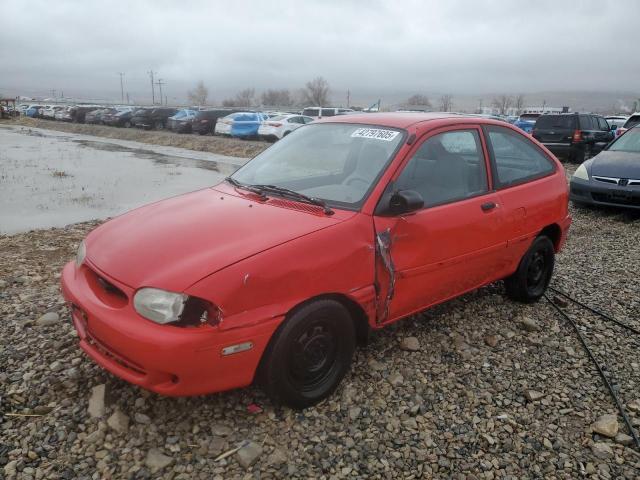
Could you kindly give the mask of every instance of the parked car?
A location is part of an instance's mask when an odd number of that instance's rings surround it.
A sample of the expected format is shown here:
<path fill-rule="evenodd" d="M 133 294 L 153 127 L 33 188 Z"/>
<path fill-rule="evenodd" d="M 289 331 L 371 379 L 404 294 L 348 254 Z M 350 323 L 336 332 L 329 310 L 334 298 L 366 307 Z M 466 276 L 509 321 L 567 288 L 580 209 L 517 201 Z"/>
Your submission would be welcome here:
<path fill-rule="evenodd" d="M 618 137 L 597 155 L 581 164 L 576 170 L 570 181 L 570 198 L 574 204 L 583 205 L 604 205 L 640 209 L 640 125 L 628 130 L 625 134 Z"/>
<path fill-rule="evenodd" d="M 45 107 L 44 107 L 41 114 L 42 118 L 52 120 L 56 119 L 55 118 L 55 114 L 59 111 L 63 110 L 67 106 L 53 105 L 49 105 Z"/>
<path fill-rule="evenodd" d="M 202 110 L 197 112 L 192 124 L 192 131 L 201 135 L 209 134 L 209 133 L 213 134 L 219 118 L 221 118 L 237 112 L 229 109 L 212 109 L 210 110 Z"/>
<path fill-rule="evenodd" d="M 527 133 L 531 134 L 534 127 L 537 119 L 541 115 L 539 114 L 526 113 L 520 115 L 517 120 L 513 122 L 513 125 Z"/>
<path fill-rule="evenodd" d="M 635 112 L 637 113 L 632 114 L 622 126 L 617 128 L 615 134 L 617 136 L 621 135 L 628 130 L 640 124 L 640 112 Z"/>
<path fill-rule="evenodd" d="M 447 114 L 367 114 L 336 116 L 307 125 L 259 154 L 219 185 L 157 202 L 111 219 L 89 233 L 61 274 L 62 289 L 83 349 L 99 365 L 123 379 L 163 395 L 200 395 L 260 383 L 274 400 L 301 409 L 331 395 L 349 369 L 357 339 L 412 314 L 503 278 L 509 298 L 531 303 L 542 297 L 551 279 L 555 254 L 564 244 L 570 223 L 567 184 L 562 164 L 535 140 L 505 122 Z"/>
<path fill-rule="evenodd" d="M 303 125 L 313 122 L 315 118 L 299 115 L 288 114 L 286 115 L 274 116 L 262 122 L 258 129 L 258 134 L 260 138 L 271 140 L 278 140 L 289 134 L 289 133 Z"/>
<path fill-rule="evenodd" d="M 324 117 L 328 117 L 335 116 L 341 114 L 347 113 L 354 112 L 354 110 L 349 108 L 325 107 L 320 108 L 318 107 L 305 107 L 301 113 L 301 115 L 312 117 L 315 119 L 318 119 Z"/>
<path fill-rule="evenodd" d="M 263 121 L 267 120 L 268 116 L 260 112 L 242 112 L 235 117 L 231 126 L 231 136 L 233 137 L 246 139 L 258 137 L 258 131 L 259 127 Z"/>
<path fill-rule="evenodd" d="M 131 120 L 131 124 L 136 127 L 140 128 L 161 130 L 165 128 L 167 123 L 168 118 L 176 114 L 177 108 L 159 107 L 157 108 L 144 108 L 136 111 Z"/>
<path fill-rule="evenodd" d="M 38 116 L 38 111 L 44 107 L 41 105 L 30 105 L 25 112 L 26 116 L 34 118 Z"/>
<path fill-rule="evenodd" d="M 107 125 L 111 126 L 124 127 L 128 128 L 133 126 L 131 122 L 133 115 L 140 109 L 133 107 L 118 107 L 114 113 L 103 115 L 103 122 Z"/>
<path fill-rule="evenodd" d="M 192 122 L 196 115 L 197 111 L 189 109 L 182 109 L 172 116 L 167 119 L 167 126 L 169 129 L 178 133 L 190 133 L 192 130 Z"/>
<path fill-rule="evenodd" d="M 624 126 L 629 117 L 627 116 L 607 116 L 605 118 L 613 130 L 617 130 L 619 128 Z"/>
<path fill-rule="evenodd" d="M 114 113 L 117 110 L 114 108 L 102 108 L 98 109 L 88 112 L 85 116 L 85 123 L 94 124 L 103 124 L 104 122 L 103 120 L 105 115 Z"/>
<path fill-rule="evenodd" d="M 101 115 L 101 122 L 106 125 L 114 125 L 117 121 L 117 115 L 126 112 L 132 112 L 135 107 L 125 106 L 119 106 L 117 107 L 111 108 L 106 112 Z"/>
<path fill-rule="evenodd" d="M 77 105 L 72 107 L 69 111 L 70 114 L 74 123 L 85 123 L 87 113 L 91 112 L 100 108 L 105 108 L 98 105 Z"/>
<path fill-rule="evenodd" d="M 584 114 L 571 113 L 567 114 L 549 114 L 541 115 L 537 120 L 532 133 L 533 137 L 542 143 L 555 154 L 567 156 L 569 160 L 580 163 L 590 156 L 597 154 L 614 138 L 613 132 L 604 117 L 592 114 Z"/>
<path fill-rule="evenodd" d="M 65 121 L 69 122 L 73 121 L 73 107 L 66 107 L 56 112 L 54 116 L 55 120 L 61 121 Z"/>
<path fill-rule="evenodd" d="M 239 116 L 250 112 L 235 112 L 218 119 L 214 129 L 214 133 L 218 135 L 231 135 L 231 130 L 234 120 Z"/>

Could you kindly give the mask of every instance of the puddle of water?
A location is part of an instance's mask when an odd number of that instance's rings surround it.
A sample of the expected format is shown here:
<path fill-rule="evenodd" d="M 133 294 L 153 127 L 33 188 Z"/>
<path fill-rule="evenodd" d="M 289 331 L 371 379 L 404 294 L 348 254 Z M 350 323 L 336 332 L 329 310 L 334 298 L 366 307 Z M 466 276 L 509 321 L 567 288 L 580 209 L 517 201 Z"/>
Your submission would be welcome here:
<path fill-rule="evenodd" d="M 97 140 L 79 139 L 72 135 L 50 135 L 39 132 L 21 132 L 0 127 L 0 234 L 10 234 L 37 228 L 58 227 L 77 222 L 114 216 L 141 205 L 183 193 L 214 185 L 237 169 L 239 165 L 194 158 L 186 158 L 165 154 L 152 150 Z"/>

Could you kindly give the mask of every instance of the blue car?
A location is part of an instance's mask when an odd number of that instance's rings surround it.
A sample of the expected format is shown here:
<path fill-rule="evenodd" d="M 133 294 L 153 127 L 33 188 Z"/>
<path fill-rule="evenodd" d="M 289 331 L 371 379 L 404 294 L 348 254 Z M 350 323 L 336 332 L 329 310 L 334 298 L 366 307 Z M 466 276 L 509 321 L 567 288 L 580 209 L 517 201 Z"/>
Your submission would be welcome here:
<path fill-rule="evenodd" d="M 252 138 L 258 136 L 258 129 L 263 121 L 267 120 L 268 117 L 263 113 L 244 112 L 235 114 L 230 133 L 232 137 L 243 138 Z"/>
<path fill-rule="evenodd" d="M 531 134 L 536 122 L 537 118 L 541 114 L 525 114 L 520 115 L 520 117 L 512 124 L 522 130 L 526 133 Z"/>
<path fill-rule="evenodd" d="M 29 117 L 34 117 L 38 116 L 38 114 L 39 110 L 44 107 L 41 105 L 32 105 L 25 111 L 25 115 Z"/>

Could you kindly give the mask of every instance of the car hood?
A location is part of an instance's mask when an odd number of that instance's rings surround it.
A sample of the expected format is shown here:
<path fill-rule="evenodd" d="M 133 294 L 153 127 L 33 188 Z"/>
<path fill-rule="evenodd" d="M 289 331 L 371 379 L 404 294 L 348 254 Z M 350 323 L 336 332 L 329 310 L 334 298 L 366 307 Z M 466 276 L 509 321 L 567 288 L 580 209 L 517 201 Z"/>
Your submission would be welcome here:
<path fill-rule="evenodd" d="M 332 216 L 304 211 L 316 208 L 275 198 L 266 203 L 257 202 L 224 184 L 165 200 L 139 208 L 108 221 L 90 233 L 86 238 L 87 260 L 105 274 L 133 288 L 151 286 L 172 291 L 182 291 L 203 278 L 241 260 L 307 234 L 332 226 L 353 216 L 354 212 L 338 211 Z M 280 206 L 271 202 L 281 202 Z"/>
<path fill-rule="evenodd" d="M 592 159 L 591 168 L 591 175 L 605 176 L 608 177 L 623 178 L 640 179 L 640 153 L 613 151 L 606 150 L 601 152 Z"/>

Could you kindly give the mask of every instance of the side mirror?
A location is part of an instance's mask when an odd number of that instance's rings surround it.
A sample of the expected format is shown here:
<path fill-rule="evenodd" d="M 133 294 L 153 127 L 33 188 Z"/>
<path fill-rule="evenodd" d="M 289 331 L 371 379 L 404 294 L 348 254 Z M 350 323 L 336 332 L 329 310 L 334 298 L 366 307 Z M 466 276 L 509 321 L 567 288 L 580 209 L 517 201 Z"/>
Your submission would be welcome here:
<path fill-rule="evenodd" d="M 389 202 L 389 212 L 395 215 L 410 213 L 422 209 L 424 205 L 424 199 L 418 192 L 411 190 L 399 190 L 392 195 Z"/>

